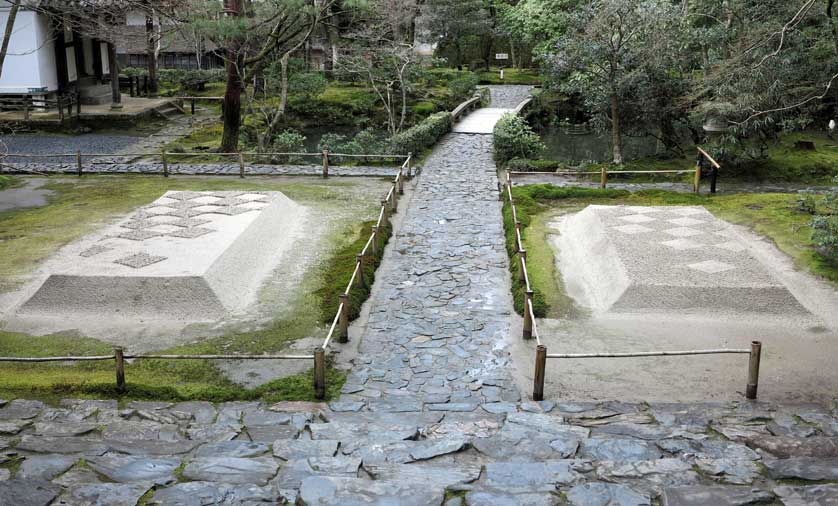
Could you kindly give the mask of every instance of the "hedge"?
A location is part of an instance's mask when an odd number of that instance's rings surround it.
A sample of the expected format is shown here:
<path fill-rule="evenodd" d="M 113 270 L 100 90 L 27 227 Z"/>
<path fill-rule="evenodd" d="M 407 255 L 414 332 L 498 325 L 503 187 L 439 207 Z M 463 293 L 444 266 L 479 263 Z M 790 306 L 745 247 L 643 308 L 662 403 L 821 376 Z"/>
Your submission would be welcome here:
<path fill-rule="evenodd" d="M 538 156 L 545 148 L 539 137 L 524 119 L 514 113 L 505 113 L 496 124 L 493 132 L 494 150 L 495 159 L 499 164 L 503 165 L 510 160 L 516 158 L 530 159 Z"/>
<path fill-rule="evenodd" d="M 390 148 L 392 153 L 402 154 L 413 153 L 417 155 L 426 149 L 431 147 L 442 137 L 451 130 L 453 122 L 452 114 L 449 112 L 440 112 L 432 115 L 422 121 L 418 124 L 391 137 L 390 142 Z"/>

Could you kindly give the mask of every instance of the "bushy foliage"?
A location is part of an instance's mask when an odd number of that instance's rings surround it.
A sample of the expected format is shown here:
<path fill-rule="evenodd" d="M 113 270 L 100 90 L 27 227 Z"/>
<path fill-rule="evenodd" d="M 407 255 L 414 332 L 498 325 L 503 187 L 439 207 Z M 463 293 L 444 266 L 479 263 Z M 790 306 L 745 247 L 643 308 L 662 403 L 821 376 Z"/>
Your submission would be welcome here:
<path fill-rule="evenodd" d="M 306 137 L 298 131 L 289 129 L 281 132 L 274 137 L 272 144 L 272 151 L 282 153 L 302 153 L 306 151 L 305 144 Z M 278 156 L 274 160 L 281 163 L 296 163 L 301 161 L 300 157 L 290 156 Z"/>
<path fill-rule="evenodd" d="M 327 150 L 333 153 L 338 153 L 358 155 L 369 154 L 382 154 L 386 152 L 387 148 L 387 143 L 383 134 L 376 130 L 371 128 L 367 128 L 359 132 L 349 139 L 346 135 L 331 133 L 324 134 L 317 145 L 319 151 Z M 336 163 L 341 163 L 344 161 L 339 157 L 329 158 Z"/>
<path fill-rule="evenodd" d="M 321 95 L 326 89 L 328 83 L 324 75 L 318 72 L 304 72 L 292 75 L 289 79 L 288 84 L 288 89 L 290 94 L 296 97 L 301 97 L 307 99 Z"/>
<path fill-rule="evenodd" d="M 451 130 L 452 124 L 452 117 L 450 112 L 440 112 L 430 116 L 418 124 L 391 137 L 390 140 L 390 152 L 400 154 L 412 153 L 417 154 L 434 145 L 440 138 Z"/>
<path fill-rule="evenodd" d="M 532 129 L 523 118 L 513 113 L 505 113 L 495 126 L 493 135 L 494 141 L 494 153 L 496 161 L 501 164 L 505 164 L 513 158 L 536 158 L 545 148 L 540 138 Z"/>
<path fill-rule="evenodd" d="M 819 212 L 820 214 L 814 217 L 812 221 L 813 233 L 813 239 L 819 251 L 826 257 L 834 262 L 838 262 L 838 186 L 833 186 L 831 190 L 826 196 Z M 838 185 L 838 176 L 833 181 Z"/>
<path fill-rule="evenodd" d="M 479 77 L 475 74 L 470 72 L 461 75 L 452 80 L 447 84 L 453 96 L 459 101 L 465 101 L 473 96 L 479 81 Z"/>

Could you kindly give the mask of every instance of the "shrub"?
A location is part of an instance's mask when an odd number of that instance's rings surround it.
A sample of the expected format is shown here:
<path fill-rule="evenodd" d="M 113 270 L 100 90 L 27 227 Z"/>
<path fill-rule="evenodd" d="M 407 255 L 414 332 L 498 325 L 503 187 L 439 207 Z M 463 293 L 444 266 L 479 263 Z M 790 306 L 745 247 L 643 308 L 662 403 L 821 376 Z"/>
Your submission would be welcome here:
<path fill-rule="evenodd" d="M 469 72 L 457 77 L 449 82 L 448 86 L 455 99 L 460 102 L 467 100 L 474 95 L 479 79 L 476 74 Z"/>
<path fill-rule="evenodd" d="M 825 257 L 833 262 L 838 263 L 838 186 L 833 186 L 823 201 L 822 214 L 814 217 L 812 221 L 813 233 L 812 237 L 819 252 Z M 838 184 L 838 176 L 832 180 Z"/>
<path fill-rule="evenodd" d="M 326 89 L 327 85 L 327 81 L 325 77 L 322 73 L 314 72 L 305 72 L 292 75 L 289 79 L 288 86 L 289 94 L 308 99 L 321 95 Z"/>
<path fill-rule="evenodd" d="M 452 124 L 452 116 L 450 112 L 440 112 L 430 116 L 418 124 L 404 131 L 397 134 L 390 138 L 390 152 L 398 154 L 405 154 L 410 153 L 419 154 L 425 149 L 431 147 L 443 136 L 451 130 Z"/>
<path fill-rule="evenodd" d="M 502 165 L 514 158 L 535 158 L 546 148 L 539 137 L 526 122 L 523 118 L 513 113 L 505 113 L 496 125 L 493 131 L 495 160 Z"/>
<path fill-rule="evenodd" d="M 306 137 L 299 132 L 288 129 L 276 135 L 273 140 L 273 150 L 282 153 L 300 153 L 305 152 L 305 144 Z M 279 156 L 274 159 L 279 162 L 297 163 L 301 161 L 301 157 L 289 156 Z"/>
<path fill-rule="evenodd" d="M 412 106 L 412 112 L 418 116 L 424 117 L 429 115 L 434 112 L 436 107 L 434 103 L 429 101 L 422 101 L 424 102 L 419 102 Z"/>
<path fill-rule="evenodd" d="M 534 166 L 532 161 L 527 159 L 521 158 L 514 158 L 509 160 L 506 166 L 507 169 L 511 171 L 526 172 L 535 170 L 535 166 Z"/>
<path fill-rule="evenodd" d="M 331 133 L 326 133 L 321 138 L 318 144 L 318 151 L 321 152 L 325 150 L 332 152 L 340 152 L 344 150 L 342 149 L 346 142 L 346 136 L 341 134 Z"/>

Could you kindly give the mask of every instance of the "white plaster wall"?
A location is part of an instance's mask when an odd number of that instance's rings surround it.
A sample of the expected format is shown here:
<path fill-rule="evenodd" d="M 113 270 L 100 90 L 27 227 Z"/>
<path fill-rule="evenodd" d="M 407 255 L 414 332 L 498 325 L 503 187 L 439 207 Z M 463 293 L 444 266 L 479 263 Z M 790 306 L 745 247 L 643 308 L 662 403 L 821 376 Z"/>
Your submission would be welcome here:
<path fill-rule="evenodd" d="M 25 93 L 35 90 L 44 89 L 48 91 L 55 91 L 58 87 L 58 83 L 53 42 L 50 36 L 48 18 L 31 11 L 20 11 L 17 16 L 0 80 L 0 93 Z M 5 26 L 8 18 L 8 10 L 0 11 L 0 26 Z"/>

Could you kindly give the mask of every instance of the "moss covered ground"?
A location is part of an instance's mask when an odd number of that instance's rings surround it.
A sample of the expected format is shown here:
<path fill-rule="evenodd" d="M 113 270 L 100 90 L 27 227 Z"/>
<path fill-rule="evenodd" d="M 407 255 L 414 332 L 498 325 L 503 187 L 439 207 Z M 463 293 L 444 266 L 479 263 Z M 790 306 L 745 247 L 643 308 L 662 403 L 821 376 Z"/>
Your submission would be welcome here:
<path fill-rule="evenodd" d="M 797 194 L 770 193 L 707 195 L 650 190 L 633 193 L 623 190 L 605 190 L 581 188 L 561 188 L 548 185 L 527 185 L 513 188 L 513 195 L 527 253 L 528 272 L 535 293 L 534 304 L 537 316 L 563 317 L 576 310 L 562 288 L 560 274 L 556 269 L 553 250 L 549 243 L 550 231 L 546 224 L 558 215 L 579 210 L 590 204 L 651 206 L 672 205 L 701 205 L 720 219 L 745 226 L 774 242 L 778 248 L 793 259 L 797 267 L 838 286 L 838 266 L 816 251 L 812 240 L 811 215 L 797 209 Z M 511 210 L 507 202 L 504 207 L 504 222 L 508 251 L 512 260 L 515 247 L 515 238 Z M 523 307 L 523 288 L 516 282 L 514 288 L 516 310 L 520 313 Z M 513 279 L 517 279 L 518 263 L 511 260 Z"/>
<path fill-rule="evenodd" d="M 251 179 L 162 178 L 135 176 L 98 176 L 75 180 L 56 180 L 45 185 L 55 193 L 45 207 L 0 213 L 0 255 L 4 260 L 0 268 L 3 291 L 12 290 L 26 274 L 59 248 L 83 236 L 114 217 L 155 199 L 166 190 L 228 190 L 245 189 L 278 190 L 302 204 L 337 210 L 348 204 L 357 205 L 345 187 L 355 183 L 333 180 L 312 182 Z M 304 276 L 298 298 L 290 302 L 293 309 L 261 329 L 228 333 L 159 351 L 168 354 L 265 353 L 279 352 L 291 341 L 310 336 L 326 336 L 323 321 L 330 320 L 336 308 L 331 295 L 339 292 L 354 268 L 352 249 L 361 241 L 366 241 L 369 225 L 353 219 L 350 212 L 327 237 L 328 253 Z M 211 361 L 179 361 L 139 360 L 126 366 L 128 391 L 120 397 L 128 399 L 210 400 L 215 401 L 260 399 L 270 402 L 281 400 L 313 400 L 311 371 L 277 380 L 253 389 L 246 389 L 229 381 Z M 65 397 L 116 397 L 113 361 L 71 364 L 0 364 L 0 398 L 20 397 L 49 399 Z M 38 356 L 109 355 L 113 350 L 108 343 L 78 335 L 51 335 L 39 337 L 0 331 L 0 356 Z M 327 380 L 329 396 L 338 395 L 345 373 L 329 368 Z M 368 292 L 353 293 L 353 301 L 359 307 Z M 377 206 L 376 199 L 370 199 L 370 210 Z"/>
<path fill-rule="evenodd" d="M 496 67 L 492 67 L 490 71 L 479 71 L 480 84 L 499 85 L 541 85 L 542 79 L 537 69 L 528 69 L 504 68 L 504 79 L 500 80 L 500 69 Z"/>

